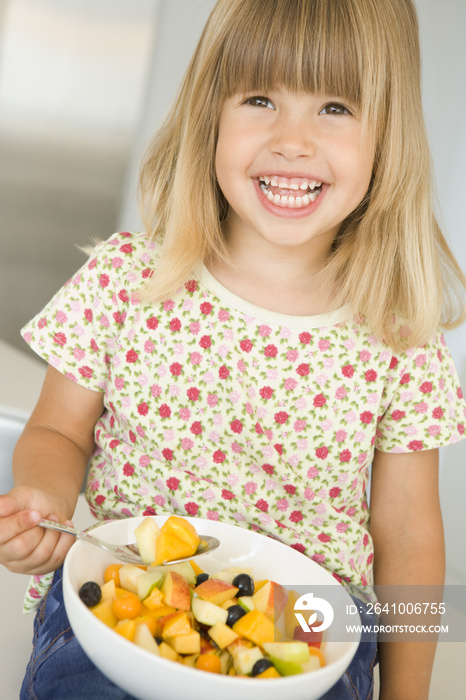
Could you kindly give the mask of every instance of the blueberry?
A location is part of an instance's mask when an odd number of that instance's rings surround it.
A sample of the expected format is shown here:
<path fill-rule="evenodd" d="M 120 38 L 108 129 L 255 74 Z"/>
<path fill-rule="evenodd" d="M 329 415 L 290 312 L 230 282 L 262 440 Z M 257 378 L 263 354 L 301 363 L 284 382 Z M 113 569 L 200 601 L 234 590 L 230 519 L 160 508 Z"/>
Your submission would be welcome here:
<path fill-rule="evenodd" d="M 244 573 L 240 573 L 234 578 L 232 582 L 233 585 L 239 588 L 237 595 L 237 597 L 246 596 L 252 596 L 254 593 L 254 582 L 251 576 Z"/>
<path fill-rule="evenodd" d="M 228 614 L 226 624 L 231 627 L 243 616 L 246 614 L 246 610 L 240 605 L 233 605 L 228 608 Z"/>
<path fill-rule="evenodd" d="M 273 666 L 272 662 L 268 659 L 264 658 L 260 658 L 253 664 L 251 675 L 254 677 L 260 674 L 272 666 Z"/>
<path fill-rule="evenodd" d="M 82 585 L 79 591 L 79 596 L 83 603 L 88 607 L 92 607 L 96 605 L 101 601 L 102 595 L 101 588 L 96 582 L 92 581 L 88 581 Z"/>
<path fill-rule="evenodd" d="M 209 574 L 205 573 L 201 573 L 197 575 L 196 580 L 196 585 L 199 585 L 209 579 Z"/>

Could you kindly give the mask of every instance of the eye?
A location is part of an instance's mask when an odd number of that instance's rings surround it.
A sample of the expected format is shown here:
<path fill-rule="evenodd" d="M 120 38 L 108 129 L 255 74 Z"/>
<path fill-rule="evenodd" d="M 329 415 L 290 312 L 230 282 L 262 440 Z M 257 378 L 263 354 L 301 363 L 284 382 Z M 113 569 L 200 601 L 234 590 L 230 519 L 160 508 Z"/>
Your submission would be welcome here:
<path fill-rule="evenodd" d="M 339 103 L 329 103 L 323 107 L 319 114 L 332 115 L 340 116 L 341 115 L 350 115 L 351 113 L 348 108 L 343 105 Z"/>
<path fill-rule="evenodd" d="M 255 107 L 268 108 L 274 109 L 274 106 L 270 99 L 264 96 L 252 96 L 245 100 L 244 104 L 248 104 Z"/>

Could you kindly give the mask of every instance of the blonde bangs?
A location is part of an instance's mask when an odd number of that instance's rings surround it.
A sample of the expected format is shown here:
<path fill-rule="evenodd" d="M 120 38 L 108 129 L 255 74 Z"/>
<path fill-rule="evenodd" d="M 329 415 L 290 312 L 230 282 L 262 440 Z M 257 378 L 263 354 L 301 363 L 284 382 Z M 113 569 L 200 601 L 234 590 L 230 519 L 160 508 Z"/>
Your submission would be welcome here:
<path fill-rule="evenodd" d="M 337 95 L 361 107 L 370 60 L 365 56 L 367 43 L 362 35 L 361 26 L 350 5 L 333 0 L 315 0 L 312 4 L 305 0 L 268 0 L 266 7 L 262 0 L 234 3 L 235 14 L 230 24 L 221 52 L 218 74 L 218 83 L 222 88 L 220 100 L 237 93 L 246 93 L 257 90 L 265 93 L 278 86 L 284 86 L 291 91 Z"/>

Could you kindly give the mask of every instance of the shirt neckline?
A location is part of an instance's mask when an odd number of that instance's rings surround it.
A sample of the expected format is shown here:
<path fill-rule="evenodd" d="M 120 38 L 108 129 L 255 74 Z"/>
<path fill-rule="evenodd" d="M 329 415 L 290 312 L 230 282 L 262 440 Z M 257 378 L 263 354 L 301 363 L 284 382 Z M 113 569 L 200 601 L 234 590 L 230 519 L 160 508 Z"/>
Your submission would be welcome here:
<path fill-rule="evenodd" d="M 226 288 L 212 275 L 203 264 L 199 271 L 199 279 L 203 286 L 225 303 L 246 315 L 273 325 L 306 330 L 312 328 L 320 328 L 335 325 L 347 320 L 351 315 L 351 310 L 349 304 L 323 314 L 307 316 L 301 316 L 285 314 L 262 308 L 245 300 Z"/>

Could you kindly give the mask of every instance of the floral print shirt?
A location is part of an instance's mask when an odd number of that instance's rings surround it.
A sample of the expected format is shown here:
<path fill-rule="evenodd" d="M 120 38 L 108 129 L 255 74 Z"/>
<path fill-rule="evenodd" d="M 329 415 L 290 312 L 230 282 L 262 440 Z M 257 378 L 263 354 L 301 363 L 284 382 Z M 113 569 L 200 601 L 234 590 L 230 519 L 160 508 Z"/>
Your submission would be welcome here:
<path fill-rule="evenodd" d="M 156 305 L 138 303 L 134 294 L 157 266 L 159 246 L 141 234 L 120 233 L 96 247 L 90 259 L 22 331 L 25 341 L 51 365 L 84 387 L 103 393 L 105 410 L 95 429 L 96 447 L 85 494 L 93 514 L 101 519 L 168 512 L 225 521 L 275 537 L 322 565 L 360 597 L 372 583 L 373 544 L 368 529 L 369 513 L 366 490 L 374 449 L 396 453 L 430 449 L 460 440 L 464 433 L 466 407 L 452 360 L 441 333 L 423 347 L 396 354 L 372 335 L 363 318 L 352 315 L 347 307 L 320 316 L 302 317 L 277 313 L 256 307 L 228 291 L 203 268 L 172 298 Z M 26 608 L 33 609 L 50 579 L 36 576 L 26 598 Z M 408 329 L 398 323 L 400 334 Z"/>

